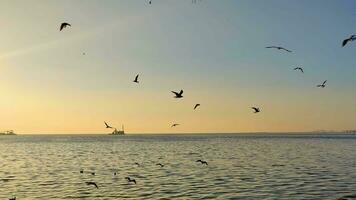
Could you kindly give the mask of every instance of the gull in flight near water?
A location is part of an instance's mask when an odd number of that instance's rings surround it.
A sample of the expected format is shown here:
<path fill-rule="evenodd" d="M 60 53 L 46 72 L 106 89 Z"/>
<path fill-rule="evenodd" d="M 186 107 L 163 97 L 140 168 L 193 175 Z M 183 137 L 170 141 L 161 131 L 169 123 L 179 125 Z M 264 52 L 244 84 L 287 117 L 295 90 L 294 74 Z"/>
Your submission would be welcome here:
<path fill-rule="evenodd" d="M 283 47 L 277 46 L 269 46 L 265 48 L 272 48 L 280 50 L 283 50 L 288 52 L 291 53 L 292 51 L 287 49 Z"/>
<path fill-rule="evenodd" d="M 175 97 L 173 98 L 182 98 L 183 96 L 182 97 L 183 91 L 184 90 L 180 90 L 180 92 L 179 93 L 174 91 L 170 91 L 175 94 Z"/>
<path fill-rule="evenodd" d="M 348 42 L 352 42 L 352 41 L 356 40 L 356 35 L 351 35 L 350 37 L 344 40 L 343 39 L 342 46 L 343 48 Z"/>
<path fill-rule="evenodd" d="M 256 107 L 251 107 L 254 111 L 254 113 L 259 113 L 260 111 L 260 109 Z"/>
<path fill-rule="evenodd" d="M 325 88 L 326 86 L 326 84 L 327 80 L 326 80 L 321 84 L 317 85 L 317 87 L 321 88 Z"/>
<path fill-rule="evenodd" d="M 139 75 L 140 74 L 137 74 L 133 82 L 138 83 L 139 83 L 138 79 Z"/>
<path fill-rule="evenodd" d="M 104 122 L 106 126 L 106 128 L 108 128 L 112 129 L 114 127 L 109 126 L 104 120 Z"/>
<path fill-rule="evenodd" d="M 200 106 L 202 104 L 197 104 L 194 106 L 194 110 Z"/>
<path fill-rule="evenodd" d="M 87 185 L 92 185 L 96 187 L 98 190 L 98 187 L 96 183 L 94 182 L 86 182 Z"/>
<path fill-rule="evenodd" d="M 65 28 L 69 26 L 71 26 L 71 24 L 65 22 L 63 23 L 62 23 L 60 27 L 60 31 L 61 31 Z"/>
<path fill-rule="evenodd" d="M 303 68 L 299 67 L 295 67 L 297 68 L 294 68 L 294 70 L 300 70 L 303 74 L 304 72 Z"/>

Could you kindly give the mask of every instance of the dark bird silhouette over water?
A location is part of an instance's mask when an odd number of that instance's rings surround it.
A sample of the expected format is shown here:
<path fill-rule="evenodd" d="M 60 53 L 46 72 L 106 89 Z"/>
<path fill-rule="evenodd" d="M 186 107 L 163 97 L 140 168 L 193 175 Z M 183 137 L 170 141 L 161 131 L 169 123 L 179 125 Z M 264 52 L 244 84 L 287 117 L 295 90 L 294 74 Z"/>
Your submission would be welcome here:
<path fill-rule="evenodd" d="M 200 162 L 202 164 L 208 165 L 208 163 L 207 162 L 200 159 L 195 162 Z"/>
<path fill-rule="evenodd" d="M 199 108 L 200 104 L 196 104 L 194 107 L 194 111 L 198 106 Z"/>
<path fill-rule="evenodd" d="M 343 48 L 348 42 L 352 42 L 352 41 L 356 40 L 356 35 L 351 35 L 350 37 L 344 40 L 343 39 L 342 46 Z"/>
<path fill-rule="evenodd" d="M 82 168 L 80 171 L 81 174 L 85 172 L 84 171 Z"/>
<path fill-rule="evenodd" d="M 280 50 L 283 50 L 288 52 L 291 53 L 292 51 L 287 49 L 283 47 L 275 46 L 269 46 L 265 48 L 272 48 Z"/>
<path fill-rule="evenodd" d="M 160 163 L 156 164 L 157 166 L 164 167 L 164 165 Z"/>
<path fill-rule="evenodd" d="M 259 113 L 260 111 L 260 109 L 256 107 L 251 107 L 254 111 L 254 113 Z"/>
<path fill-rule="evenodd" d="M 106 126 L 106 128 L 108 128 L 112 129 L 114 127 L 109 126 L 104 120 L 104 122 Z"/>
<path fill-rule="evenodd" d="M 300 70 L 303 74 L 304 72 L 303 68 L 299 67 L 295 67 L 297 68 L 294 68 L 294 70 Z"/>
<path fill-rule="evenodd" d="M 175 97 L 173 98 L 182 98 L 183 96 L 182 97 L 183 91 L 182 89 L 179 93 L 174 91 L 170 91 L 175 94 Z"/>
<path fill-rule="evenodd" d="M 317 87 L 324 88 L 326 87 L 326 84 L 327 80 L 326 80 L 321 84 L 317 85 Z"/>
<path fill-rule="evenodd" d="M 138 79 L 139 75 L 140 74 L 137 74 L 133 82 L 138 83 L 139 83 Z"/>
<path fill-rule="evenodd" d="M 139 166 L 141 165 L 137 162 L 133 163 L 138 166 Z"/>
<path fill-rule="evenodd" d="M 131 177 L 125 177 L 125 179 L 127 179 L 129 183 L 134 182 L 132 183 L 136 184 L 136 180 L 134 179 L 129 178 Z"/>
<path fill-rule="evenodd" d="M 63 23 L 62 23 L 60 27 L 60 31 L 61 31 L 65 28 L 69 26 L 71 26 L 71 24 L 65 22 Z"/>
<path fill-rule="evenodd" d="M 181 124 L 172 124 L 171 127 L 179 126 Z"/>
<path fill-rule="evenodd" d="M 96 187 L 98 190 L 98 187 L 96 183 L 94 182 L 86 182 L 87 185 L 92 185 Z"/>
<path fill-rule="evenodd" d="M 91 172 L 91 175 L 95 175 L 95 172 Z"/>

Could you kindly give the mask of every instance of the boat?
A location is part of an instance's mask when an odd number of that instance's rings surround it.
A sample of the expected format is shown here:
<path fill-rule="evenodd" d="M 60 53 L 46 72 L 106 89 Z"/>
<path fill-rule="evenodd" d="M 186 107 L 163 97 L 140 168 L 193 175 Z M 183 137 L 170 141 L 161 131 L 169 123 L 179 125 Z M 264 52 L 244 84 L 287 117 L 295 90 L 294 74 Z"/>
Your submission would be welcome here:
<path fill-rule="evenodd" d="M 125 135 L 124 127 L 122 124 L 122 130 L 118 130 L 115 128 L 113 132 L 108 135 Z"/>
<path fill-rule="evenodd" d="M 16 135 L 13 130 L 7 130 L 9 131 L 0 132 L 0 135 Z"/>

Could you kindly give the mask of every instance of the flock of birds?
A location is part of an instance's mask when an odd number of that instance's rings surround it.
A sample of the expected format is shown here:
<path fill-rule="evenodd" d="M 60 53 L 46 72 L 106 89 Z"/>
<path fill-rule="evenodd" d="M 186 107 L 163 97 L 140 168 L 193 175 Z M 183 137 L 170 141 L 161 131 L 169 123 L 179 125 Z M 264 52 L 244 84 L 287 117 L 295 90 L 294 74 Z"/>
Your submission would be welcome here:
<path fill-rule="evenodd" d="M 356 40 L 356 35 L 351 35 L 350 37 L 343 40 L 342 43 L 342 47 L 346 46 L 347 44 Z M 281 46 L 268 46 L 264 48 L 271 49 L 275 49 L 284 51 L 290 53 L 292 53 L 292 51 L 288 49 Z M 183 90 L 182 88 L 179 92 L 174 91 L 170 91 L 176 96 L 173 97 L 178 99 L 183 98 Z M 61 31 L 67 28 L 71 27 L 71 24 L 66 22 L 62 22 L 59 29 Z M 99 187 L 97 183 L 93 181 L 88 181 L 84 183 L 87 184 L 85 185 L 96 187 L 94 188 L 99 189 Z M 136 185 L 137 183 L 138 182 L 134 179 L 130 177 L 125 177 L 128 183 L 132 183 Z M 258 107 L 250 107 L 253 111 L 253 113 L 257 113 L 261 112 L 260 108 Z M 200 164 L 203 165 L 208 165 L 208 162 L 200 159 L 195 161 Z M 349 198 L 356 198 L 356 196 L 344 196 L 337 199 L 338 200 L 345 200 Z M 326 80 L 322 83 L 317 85 L 318 88 L 325 88 L 326 86 L 327 80 Z M 133 82 L 137 84 L 139 84 L 140 83 L 139 78 L 139 74 L 137 74 L 134 79 Z M 302 73 L 304 73 L 304 69 L 301 67 L 295 67 L 294 69 L 295 71 L 299 70 Z M 108 124 L 108 123 L 104 121 L 106 129 L 107 128 L 113 129 L 113 127 Z M 202 105 L 198 103 L 194 105 L 193 109 L 196 110 L 197 108 L 201 106 Z M 180 125 L 181 124 L 175 123 L 171 125 L 171 127 L 175 127 Z M 156 165 L 161 167 L 162 169 L 164 166 L 164 164 L 158 163 Z M 16 196 L 9 198 L 9 200 L 16 200 Z M 192 0 L 192 3 L 197 3 L 197 0 Z M 152 0 L 149 0 L 148 3 L 152 5 Z M 80 172 L 82 175 L 84 172 L 83 168 Z M 95 173 L 96 172 L 90 172 L 94 177 Z M 140 166 L 140 164 L 136 162 L 135 165 Z M 117 174 L 115 171 L 114 173 L 115 177 Z M 85 55 L 85 53 L 82 54 Z"/>
<path fill-rule="evenodd" d="M 136 185 L 137 183 L 136 179 L 128 176 L 124 178 L 127 180 L 128 184 L 132 184 Z M 84 183 L 86 184 L 86 185 L 94 187 L 97 189 L 99 189 L 99 187 L 97 183 L 93 181 L 88 181 Z M 208 162 L 204 160 L 199 159 L 195 161 L 197 162 L 195 163 L 201 163 L 199 164 L 208 166 Z M 158 167 L 163 168 L 165 165 L 161 163 L 157 163 L 156 166 L 160 166 Z M 133 164 L 139 167 L 142 166 L 137 162 L 136 162 Z M 94 172 L 87 172 L 94 176 L 97 174 Z M 80 171 L 80 174 L 84 174 L 84 170 L 82 168 Z M 117 174 L 118 173 L 114 172 L 113 175 L 116 176 Z M 8 199 L 11 200 L 13 199 Z"/>

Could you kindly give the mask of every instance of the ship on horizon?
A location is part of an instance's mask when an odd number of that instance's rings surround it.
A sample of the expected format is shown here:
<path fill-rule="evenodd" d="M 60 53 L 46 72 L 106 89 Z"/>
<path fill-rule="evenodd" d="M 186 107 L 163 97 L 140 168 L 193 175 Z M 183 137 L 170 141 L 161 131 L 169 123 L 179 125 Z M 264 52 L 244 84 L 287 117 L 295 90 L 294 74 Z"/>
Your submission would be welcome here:
<path fill-rule="evenodd" d="M 115 128 L 113 132 L 108 135 L 125 135 L 124 126 L 123 124 L 122 126 L 122 130 L 118 130 Z"/>
<path fill-rule="evenodd" d="M 0 135 L 16 135 L 13 130 L 10 130 L 6 131 L 0 132 Z"/>

